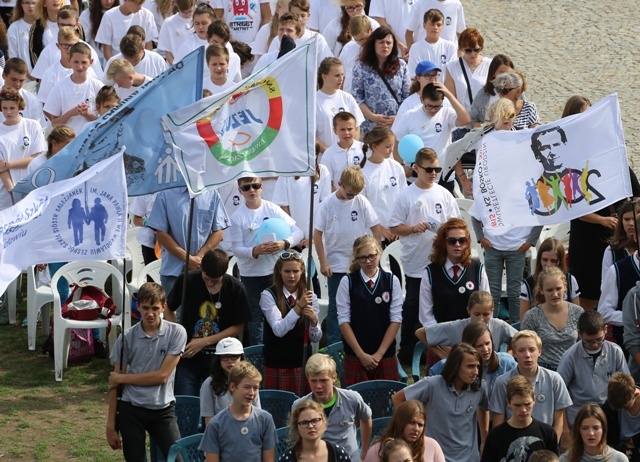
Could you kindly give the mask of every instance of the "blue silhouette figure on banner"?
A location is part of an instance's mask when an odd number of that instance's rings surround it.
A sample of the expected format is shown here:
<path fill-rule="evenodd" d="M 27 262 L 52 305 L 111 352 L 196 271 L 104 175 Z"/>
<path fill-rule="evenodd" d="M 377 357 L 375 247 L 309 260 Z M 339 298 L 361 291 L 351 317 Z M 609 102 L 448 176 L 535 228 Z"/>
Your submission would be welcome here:
<path fill-rule="evenodd" d="M 108 213 L 106 209 L 102 204 L 100 198 L 94 198 L 94 205 L 91 210 L 88 217 L 87 224 L 89 224 L 92 220 L 94 223 L 94 229 L 96 245 L 100 245 L 104 241 L 106 232 L 106 224 L 108 221 Z"/>
<path fill-rule="evenodd" d="M 68 219 L 68 227 L 70 230 L 73 226 L 74 243 L 76 247 L 83 242 L 83 229 L 85 222 L 88 224 L 87 216 L 84 208 L 82 207 L 80 199 L 75 198 L 72 202 L 72 205 L 69 210 Z"/>

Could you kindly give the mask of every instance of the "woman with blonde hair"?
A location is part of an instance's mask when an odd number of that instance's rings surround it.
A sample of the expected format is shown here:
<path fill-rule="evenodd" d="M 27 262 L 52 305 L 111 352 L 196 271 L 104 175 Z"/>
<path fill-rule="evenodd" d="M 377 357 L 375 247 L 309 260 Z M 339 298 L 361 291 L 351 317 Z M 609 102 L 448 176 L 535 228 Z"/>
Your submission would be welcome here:
<path fill-rule="evenodd" d="M 62 8 L 64 4 L 62 0 L 37 0 L 36 5 L 36 18 L 35 22 L 31 27 L 29 35 L 29 41 L 30 63 L 33 68 L 36 64 L 41 52 L 50 43 L 55 43 L 57 40 L 57 36 L 59 28 L 57 22 L 57 17 L 58 11 Z"/>
<path fill-rule="evenodd" d="M 291 413 L 289 421 L 289 437 L 291 445 L 290 449 L 279 458 L 279 462 L 291 462 L 311 460 L 317 462 L 349 462 L 351 458 L 344 448 L 336 444 L 321 440 L 327 428 L 327 419 L 322 405 L 310 398 L 301 402 Z"/>

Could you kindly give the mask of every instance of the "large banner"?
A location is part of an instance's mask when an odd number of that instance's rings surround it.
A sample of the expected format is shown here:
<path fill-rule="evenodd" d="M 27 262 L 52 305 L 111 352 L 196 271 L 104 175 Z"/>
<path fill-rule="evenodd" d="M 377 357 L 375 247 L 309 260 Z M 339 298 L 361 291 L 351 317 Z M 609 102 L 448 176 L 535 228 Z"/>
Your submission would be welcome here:
<path fill-rule="evenodd" d="M 473 216 L 482 220 L 484 227 L 501 234 L 514 227 L 558 224 L 594 212 L 632 194 L 625 146 L 617 96 L 613 93 L 583 113 L 531 129 L 519 131 L 493 131 L 483 137 L 479 142 L 473 180 L 474 204 L 470 211 Z"/>
<path fill-rule="evenodd" d="M 217 187 L 245 176 L 252 175 L 260 177 L 276 176 L 304 176 L 313 174 L 315 163 L 315 141 L 316 61 L 316 38 L 312 38 L 226 92 L 212 96 L 162 118 L 168 140 L 177 146 L 176 159 L 180 170 L 192 195 L 203 192 L 206 188 Z"/>
<path fill-rule="evenodd" d="M 34 264 L 86 260 L 104 260 L 125 257 L 127 216 L 127 193 L 122 152 L 97 164 L 75 177 L 38 188 L 30 193 L 16 205 L 0 212 L 0 294 L 26 268 Z"/>
<path fill-rule="evenodd" d="M 13 196 L 17 199 L 38 187 L 72 177 L 104 159 L 116 154 L 126 145 L 127 149 L 124 156 L 127 181 L 130 196 L 136 196 L 185 185 L 177 169 L 172 146 L 165 141 L 160 120 L 161 116 L 193 103 L 202 97 L 202 72 L 204 60 L 202 47 L 190 54 L 141 88 L 87 128 L 73 141 L 15 187 Z"/>

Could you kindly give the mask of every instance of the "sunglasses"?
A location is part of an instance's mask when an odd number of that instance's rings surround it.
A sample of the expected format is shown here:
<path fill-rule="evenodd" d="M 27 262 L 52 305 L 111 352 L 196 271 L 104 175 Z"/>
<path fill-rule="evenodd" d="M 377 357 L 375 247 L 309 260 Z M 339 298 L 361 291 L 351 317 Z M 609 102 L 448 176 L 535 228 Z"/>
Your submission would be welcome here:
<path fill-rule="evenodd" d="M 497 90 L 499 94 L 505 95 L 512 91 L 513 90 L 517 89 L 518 87 L 507 88 L 505 87 L 506 88 L 501 88 Z"/>
<path fill-rule="evenodd" d="M 250 191 L 251 189 L 256 190 L 258 190 L 262 188 L 262 184 L 260 183 L 252 183 L 250 184 L 246 184 L 242 185 L 239 187 L 241 191 L 246 192 Z"/>
<path fill-rule="evenodd" d="M 462 246 L 467 244 L 468 242 L 468 237 L 464 237 L 458 238 L 449 237 L 445 239 L 445 240 L 447 244 L 453 246 L 457 244 L 458 243 Z"/>
<path fill-rule="evenodd" d="M 464 51 L 466 54 L 470 54 L 475 52 L 476 53 L 480 53 L 482 50 L 482 48 L 477 48 L 473 49 L 469 48 L 465 48 Z"/>
<path fill-rule="evenodd" d="M 375 261 L 375 260 L 377 256 L 377 252 L 376 254 L 372 254 L 360 256 L 357 256 L 356 259 L 359 263 L 371 262 Z"/>
<path fill-rule="evenodd" d="M 442 167 L 424 167 L 418 164 L 414 164 L 417 166 L 425 171 L 425 172 L 430 174 L 436 172 L 434 173 L 439 173 L 442 171 Z"/>
<path fill-rule="evenodd" d="M 284 252 L 280 254 L 280 259 L 285 260 L 293 259 L 297 260 L 301 260 L 303 258 L 302 257 L 301 253 L 297 252 Z"/>

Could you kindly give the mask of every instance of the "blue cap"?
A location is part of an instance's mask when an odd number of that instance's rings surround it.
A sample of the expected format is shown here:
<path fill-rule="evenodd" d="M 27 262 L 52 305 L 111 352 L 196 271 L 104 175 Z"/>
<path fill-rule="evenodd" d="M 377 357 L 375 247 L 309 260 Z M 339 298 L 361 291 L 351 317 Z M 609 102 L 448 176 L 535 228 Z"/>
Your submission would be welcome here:
<path fill-rule="evenodd" d="M 416 76 L 425 75 L 434 70 L 437 70 L 438 72 L 442 72 L 442 70 L 436 66 L 433 62 L 427 60 L 419 63 L 416 67 L 416 73 L 415 71 Z"/>

